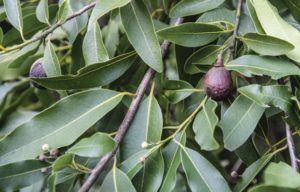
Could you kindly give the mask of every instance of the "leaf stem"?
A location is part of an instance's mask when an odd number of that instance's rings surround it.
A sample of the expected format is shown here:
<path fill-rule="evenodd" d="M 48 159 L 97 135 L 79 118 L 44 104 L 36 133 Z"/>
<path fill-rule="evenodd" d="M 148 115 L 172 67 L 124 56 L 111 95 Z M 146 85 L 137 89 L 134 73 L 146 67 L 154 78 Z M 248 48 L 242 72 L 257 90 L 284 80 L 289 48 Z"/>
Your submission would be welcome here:
<path fill-rule="evenodd" d="M 295 146 L 291 131 L 290 127 L 286 122 L 286 132 L 287 140 L 287 144 L 289 151 L 290 157 L 292 168 L 296 171 L 300 170 L 299 169 L 297 162 L 297 159 L 295 150 Z"/>

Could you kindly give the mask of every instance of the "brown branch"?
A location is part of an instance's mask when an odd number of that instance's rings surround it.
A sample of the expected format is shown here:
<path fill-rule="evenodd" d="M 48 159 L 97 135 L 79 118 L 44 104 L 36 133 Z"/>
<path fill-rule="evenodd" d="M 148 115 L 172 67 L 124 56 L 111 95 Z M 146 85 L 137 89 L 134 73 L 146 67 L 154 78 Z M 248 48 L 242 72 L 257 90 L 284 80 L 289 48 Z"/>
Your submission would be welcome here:
<path fill-rule="evenodd" d="M 61 23 L 59 22 L 50 27 L 42 33 L 39 35 L 21 44 L 8 48 L 4 48 L 3 52 L 9 52 L 18 49 L 20 49 L 28 45 L 37 41 L 45 38 L 51 33 L 55 30 L 63 25 L 67 22 L 81 15 L 87 11 L 92 8 L 96 5 L 96 1 L 86 6 L 69 16 L 65 21 Z"/>
<path fill-rule="evenodd" d="M 298 167 L 296 154 L 295 150 L 295 146 L 291 131 L 290 127 L 287 123 L 286 125 L 286 129 L 287 143 L 289 151 L 290 157 L 292 168 L 296 171 L 300 170 L 299 169 Z"/>
<path fill-rule="evenodd" d="M 233 32 L 233 36 L 232 39 L 233 37 L 231 44 L 229 46 L 230 51 L 232 55 L 233 56 L 234 56 L 234 52 L 236 44 L 236 39 L 238 35 L 238 32 L 240 24 L 241 9 L 242 9 L 243 0 L 238 0 L 237 7 L 237 11 L 236 18 L 235 27 Z"/>
<path fill-rule="evenodd" d="M 147 71 L 136 92 L 136 96 L 133 100 L 121 124 L 118 129 L 118 131 L 114 139 L 116 141 L 116 145 L 115 149 L 111 152 L 107 154 L 100 159 L 95 167 L 91 172 L 91 173 L 80 189 L 79 192 L 87 192 L 92 186 L 96 180 L 97 178 L 102 172 L 110 160 L 115 156 L 120 144 L 124 138 L 128 129 L 129 129 L 131 123 L 134 118 L 140 103 L 142 99 L 148 85 L 153 78 L 155 74 L 155 71 L 151 68 L 150 67 Z M 164 41 L 161 46 L 162 58 L 166 58 L 170 44 L 168 41 Z M 182 18 L 178 18 L 175 23 L 175 25 L 181 24 L 183 20 Z"/>

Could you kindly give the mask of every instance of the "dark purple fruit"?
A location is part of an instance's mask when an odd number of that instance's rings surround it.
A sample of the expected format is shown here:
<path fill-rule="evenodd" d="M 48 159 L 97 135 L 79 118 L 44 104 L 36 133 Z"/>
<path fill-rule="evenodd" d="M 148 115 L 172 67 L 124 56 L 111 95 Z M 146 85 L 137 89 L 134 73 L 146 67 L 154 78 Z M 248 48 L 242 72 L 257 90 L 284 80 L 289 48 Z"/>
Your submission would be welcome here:
<path fill-rule="evenodd" d="M 41 59 L 37 59 L 39 60 L 35 61 L 31 67 L 29 74 L 29 77 L 36 78 L 40 78 L 47 77 L 46 73 L 43 67 L 42 61 Z M 37 88 L 41 89 L 45 89 L 45 88 L 33 82 L 32 84 Z"/>
<path fill-rule="evenodd" d="M 218 101 L 226 99 L 231 93 L 233 88 L 232 85 L 232 81 L 231 77 L 230 72 L 225 69 L 223 65 L 222 61 L 218 60 L 214 66 L 206 73 L 204 81 L 204 86 L 206 94 L 214 100 Z"/>

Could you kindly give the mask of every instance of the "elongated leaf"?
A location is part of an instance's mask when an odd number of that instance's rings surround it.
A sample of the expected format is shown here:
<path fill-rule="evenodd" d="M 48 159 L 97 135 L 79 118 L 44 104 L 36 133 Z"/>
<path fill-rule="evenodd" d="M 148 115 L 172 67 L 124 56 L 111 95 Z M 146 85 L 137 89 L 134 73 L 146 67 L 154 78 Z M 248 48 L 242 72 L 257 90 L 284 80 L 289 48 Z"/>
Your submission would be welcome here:
<path fill-rule="evenodd" d="M 20 0 L 3 0 L 4 5 L 7 17 L 9 21 L 20 33 L 23 38 L 23 21 L 21 9 Z"/>
<path fill-rule="evenodd" d="M 104 191 L 115 192 L 123 191 L 130 192 L 136 192 L 136 191 L 130 180 L 125 173 L 115 167 L 113 167 L 113 168 L 108 174 L 105 178 L 101 187 L 100 190 L 101 191 L 106 192 Z"/>
<path fill-rule="evenodd" d="M 41 0 L 38 5 L 36 9 L 36 15 L 38 20 L 43 23 L 49 24 L 49 13 L 48 4 L 48 0 Z"/>
<path fill-rule="evenodd" d="M 255 10 L 251 1 L 252 0 L 246 0 L 247 9 L 249 13 L 249 15 L 256 29 L 259 33 L 263 34 L 265 33 L 263 27 L 261 25 L 261 23 L 260 23 Z"/>
<path fill-rule="evenodd" d="M 300 174 L 292 169 L 289 165 L 283 162 L 278 162 L 280 163 L 272 163 L 268 166 L 264 172 L 264 180 L 266 184 L 271 185 L 282 187 L 295 188 L 299 188 L 300 186 Z"/>
<path fill-rule="evenodd" d="M 88 16 L 86 12 L 85 12 L 82 14 L 65 23 L 62 27 L 67 34 L 68 36 L 69 41 L 72 43 L 74 42 L 77 36 L 85 27 L 88 21 Z M 65 0 L 64 3 L 65 3 L 64 7 L 66 14 L 67 17 L 74 14 L 76 12 L 84 7 L 85 5 L 84 1 L 70 0 Z"/>
<path fill-rule="evenodd" d="M 61 69 L 59 61 L 54 49 L 53 45 L 52 44 L 49 40 L 45 49 L 43 60 L 43 67 L 48 77 L 53 77 L 61 75 Z"/>
<path fill-rule="evenodd" d="M 186 16 L 199 14 L 216 8 L 220 6 L 225 0 L 183 0 L 176 4 L 171 10 L 169 15 L 171 16 L 169 17 L 182 17 Z"/>
<path fill-rule="evenodd" d="M 300 190 L 295 189 L 280 187 L 267 185 L 261 184 L 263 185 L 258 185 L 249 189 L 249 192 L 297 192 Z"/>
<path fill-rule="evenodd" d="M 118 104 L 121 100 L 124 94 L 102 89 L 95 89 L 74 94 L 61 100 L 54 105 L 38 114 L 32 119 L 15 130 L 0 142 L 0 164 L 4 164 L 12 162 L 34 158 L 39 154 L 42 153 L 41 145 L 47 144 L 52 148 L 58 148 L 69 145 L 72 143 L 90 127 Z"/>
<path fill-rule="evenodd" d="M 75 155 L 71 154 L 66 153 L 66 154 L 60 156 L 53 162 L 52 167 L 53 171 L 56 172 L 68 166 L 72 165 L 72 163 L 74 156 Z"/>
<path fill-rule="evenodd" d="M 127 133 L 121 146 L 121 154 L 123 159 L 126 159 L 137 152 L 142 150 L 141 145 L 144 141 L 150 144 L 160 141 L 162 133 L 163 124 L 162 113 L 159 104 L 155 98 L 152 94 L 142 102 L 132 123 Z"/>
<path fill-rule="evenodd" d="M 117 49 L 120 45 L 119 46 L 120 41 L 119 28 L 120 27 L 118 21 L 113 20 L 111 19 L 108 24 L 108 25 L 103 28 L 103 35 L 105 31 L 105 36 L 104 43 L 108 53 L 110 57 L 113 57 L 115 54 Z M 123 38 L 126 38 L 126 47 L 130 47 L 130 45 L 127 39 L 128 38 L 124 36 Z M 122 53 L 126 52 L 126 49 L 124 52 L 120 52 Z"/>
<path fill-rule="evenodd" d="M 226 181 L 218 171 L 210 162 L 203 157 L 197 152 L 191 149 L 187 148 L 182 148 L 181 152 L 182 164 L 187 177 L 188 183 L 192 191 L 199 191 L 218 192 L 222 191 L 223 192 L 227 192 L 231 191 Z"/>
<path fill-rule="evenodd" d="M 202 150 L 206 150 L 210 151 L 211 150 L 215 150 L 219 148 L 219 143 L 215 140 L 214 136 L 214 132 L 216 127 L 218 123 L 218 117 L 215 113 L 215 111 L 218 105 L 214 100 L 209 99 L 205 104 L 200 112 L 197 114 L 193 123 L 193 129 L 195 133 L 195 139 L 196 141 L 200 146 Z"/>
<path fill-rule="evenodd" d="M 121 16 L 123 25 L 125 29 L 127 36 L 131 44 L 132 44 L 136 51 L 145 63 L 158 72 L 163 72 L 163 65 L 161 51 L 156 34 L 154 30 L 153 22 L 149 13 L 143 1 L 137 0 L 131 0 L 131 3 L 121 8 L 120 11 Z"/>
<path fill-rule="evenodd" d="M 181 161 L 180 154 L 180 152 L 181 148 L 175 142 L 171 142 L 164 148 L 163 152 L 164 162 L 165 164 L 164 179 L 162 183 L 161 187 L 159 191 L 162 192 L 168 192 L 173 190 L 175 186 L 176 182 L 176 173 Z M 181 133 L 177 135 L 175 139 L 183 145 L 185 145 L 186 140 L 186 136 L 185 133 Z"/>
<path fill-rule="evenodd" d="M 115 146 L 115 143 L 113 139 L 109 135 L 102 133 L 97 133 L 95 134 L 89 138 L 85 138 L 81 140 L 69 149 L 68 149 L 67 153 L 70 153 L 75 154 L 80 156 L 89 157 L 99 157 L 113 150 Z"/>
<path fill-rule="evenodd" d="M 294 45 L 284 40 L 274 37 L 267 35 L 255 33 L 246 33 L 243 37 L 239 38 L 244 42 L 245 42 L 248 47 L 254 51 L 260 54 L 273 56 L 285 54 L 289 52 L 294 49 Z"/>
<path fill-rule="evenodd" d="M 203 90 L 194 89 L 193 86 L 188 83 L 184 81 L 174 80 L 169 80 L 167 81 L 166 81 L 163 89 L 164 93 L 164 94 L 172 104 L 175 104 L 179 102 L 192 94 L 192 93 L 200 91 L 205 91 Z"/>
<path fill-rule="evenodd" d="M 242 177 L 241 179 L 234 188 L 233 192 L 240 192 L 244 191 L 244 190 L 251 182 L 256 176 L 267 164 L 271 159 L 274 156 L 271 154 L 264 156 L 258 160 L 256 161 L 247 168 L 242 175 Z"/>
<path fill-rule="evenodd" d="M 286 54 L 289 58 L 295 61 L 300 62 L 300 54 L 299 56 L 300 48 L 300 32 L 286 21 L 282 19 L 277 10 L 268 0 L 251 0 L 251 1 L 256 12 L 258 18 L 266 34 L 285 40 L 294 45 L 295 47 L 294 49 Z"/>
<path fill-rule="evenodd" d="M 236 16 L 236 11 L 227 9 L 227 8 L 222 7 L 208 12 L 203 13 L 197 20 L 196 22 L 205 23 L 216 22 L 220 22 L 220 21 L 224 22 L 229 23 L 233 26 L 234 25 L 236 21 L 235 22 Z"/>
<path fill-rule="evenodd" d="M 97 3 L 93 10 L 89 20 L 89 27 L 93 25 L 98 19 L 110 11 L 120 7 L 122 7 L 129 3 L 132 0 L 113 0 L 115 1 L 107 0 L 100 0 L 102 1 L 97 1 Z"/>
<path fill-rule="evenodd" d="M 236 71 L 245 75 L 245 76 L 252 77 L 252 75 L 266 75 L 271 77 L 271 78 L 276 80 L 286 76 L 293 75 L 300 75 L 300 68 L 288 61 L 270 57 L 265 57 L 253 55 L 245 55 L 231 61 L 224 66 L 228 69 Z"/>
<path fill-rule="evenodd" d="M 0 28 L 0 44 L 2 44 L 3 40 L 3 31 L 1 27 Z"/>
<path fill-rule="evenodd" d="M 103 62 L 109 60 L 109 57 L 103 41 L 102 38 L 101 30 L 98 24 L 99 23 L 95 23 L 87 32 L 83 41 L 83 45 L 82 50 L 86 65 L 88 65 Z"/>
<path fill-rule="evenodd" d="M 141 171 L 137 174 L 133 180 L 133 182 L 137 191 L 149 192 L 158 191 L 162 181 L 164 172 L 164 162 L 161 150 L 156 150 L 156 151 L 146 158 L 143 164 L 143 167 Z"/>
<path fill-rule="evenodd" d="M 255 84 L 251 85 L 239 88 L 238 91 L 242 94 L 255 102 L 263 107 L 268 107 L 271 105 L 277 107 L 278 107 L 284 111 L 288 111 L 292 105 L 291 101 L 290 103 L 291 94 L 288 87 L 287 86 L 277 85 L 263 86 Z"/>
<path fill-rule="evenodd" d="M 115 80 L 125 73 L 127 69 L 131 66 L 136 59 L 137 55 L 133 52 L 121 55 L 103 63 L 94 64 L 80 69 L 76 75 L 65 75 L 57 77 L 49 78 L 32 78 L 32 80 L 45 87 L 52 89 L 64 90 L 73 89 L 80 89 L 89 88 L 107 85 Z"/>
<path fill-rule="evenodd" d="M 0 187 L 1 191 L 15 191 L 19 189 L 33 184 L 44 179 L 46 175 L 40 171 L 43 168 L 49 167 L 49 164 L 36 160 L 26 160 L 28 161 L 23 161 L 0 166 Z"/>
<path fill-rule="evenodd" d="M 212 42 L 218 38 L 222 33 L 225 33 L 229 31 L 224 31 L 220 28 L 217 26 L 212 24 L 198 23 L 186 23 L 180 25 L 166 28 L 159 31 L 157 33 L 160 37 L 176 44 L 181 45 L 187 47 L 197 47 L 205 45 Z"/>
<path fill-rule="evenodd" d="M 201 72 L 207 72 L 207 71 L 215 61 L 219 52 L 222 50 L 221 46 L 212 45 L 208 45 L 208 46 L 203 47 L 198 50 L 191 55 L 186 61 L 184 67 L 185 72 L 189 74 L 195 74 Z M 195 66 L 195 65 L 199 65 L 200 66 Z"/>
<path fill-rule="evenodd" d="M 264 112 L 264 108 L 258 105 L 254 102 L 244 96 L 240 95 L 233 103 L 225 113 L 218 124 L 222 128 L 224 137 L 224 147 L 229 150 L 232 151 L 236 149 L 244 143 L 249 137 L 254 130 L 260 118 Z"/>

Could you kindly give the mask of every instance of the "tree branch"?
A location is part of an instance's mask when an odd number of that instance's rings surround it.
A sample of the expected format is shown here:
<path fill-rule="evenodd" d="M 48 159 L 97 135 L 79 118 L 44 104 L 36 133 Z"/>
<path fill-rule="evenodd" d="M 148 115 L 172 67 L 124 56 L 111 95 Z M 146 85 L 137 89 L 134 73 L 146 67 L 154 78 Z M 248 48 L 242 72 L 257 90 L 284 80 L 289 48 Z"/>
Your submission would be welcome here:
<path fill-rule="evenodd" d="M 8 48 L 1 48 L 4 50 L 1 52 L 9 52 L 18 49 L 20 49 L 32 43 L 42 39 L 46 37 L 55 30 L 63 25 L 67 22 L 81 15 L 87 11 L 92 8 L 96 5 L 96 1 L 86 6 L 69 16 L 65 21 L 61 23 L 57 23 L 50 27 L 42 33 L 39 35 L 29 40 L 24 42 L 21 44 Z"/>
<path fill-rule="evenodd" d="M 287 143 L 289 151 L 291 162 L 292 168 L 296 171 L 298 171 L 299 170 L 297 162 L 297 158 L 296 155 L 294 142 L 291 131 L 290 127 L 287 123 L 286 125 L 286 129 Z"/>
<path fill-rule="evenodd" d="M 95 167 L 91 172 L 91 173 L 80 189 L 79 192 L 87 192 L 92 186 L 96 180 L 97 178 L 102 172 L 110 160 L 115 156 L 120 144 L 125 136 L 127 131 L 128 130 L 131 123 L 134 118 L 140 103 L 141 103 L 144 94 L 148 86 L 148 85 L 153 78 L 155 74 L 155 71 L 151 68 L 150 67 L 147 71 L 136 92 L 136 96 L 133 100 L 121 124 L 118 129 L 118 131 L 114 139 L 116 141 L 116 145 L 115 149 L 111 152 L 107 154 L 100 159 Z M 168 41 L 164 41 L 161 46 L 161 50 L 163 59 L 165 59 L 167 55 L 170 44 Z M 182 18 L 178 18 L 175 23 L 175 25 L 181 24 L 183 20 Z"/>
<path fill-rule="evenodd" d="M 242 9 L 243 0 L 238 0 L 237 7 L 237 11 L 236 18 L 235 27 L 233 32 L 233 36 L 232 39 L 233 37 L 231 44 L 229 46 L 230 51 L 232 55 L 233 56 L 234 56 L 234 52 L 236 44 L 236 39 L 237 37 L 240 24 L 241 9 Z"/>

